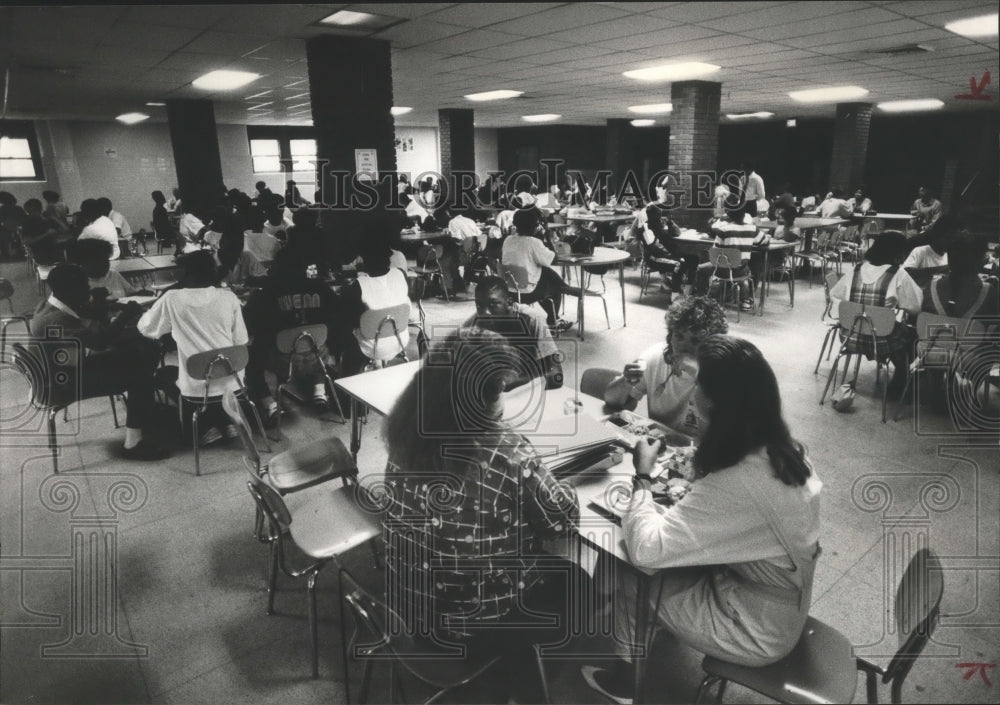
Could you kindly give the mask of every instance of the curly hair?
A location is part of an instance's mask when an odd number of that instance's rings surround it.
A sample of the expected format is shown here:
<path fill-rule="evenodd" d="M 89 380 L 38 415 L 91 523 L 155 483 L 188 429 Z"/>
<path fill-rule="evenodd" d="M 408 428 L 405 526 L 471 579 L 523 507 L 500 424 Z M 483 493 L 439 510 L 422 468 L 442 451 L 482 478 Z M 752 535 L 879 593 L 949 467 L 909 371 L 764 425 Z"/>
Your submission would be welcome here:
<path fill-rule="evenodd" d="M 694 338 L 693 345 L 698 345 L 707 338 L 712 335 L 728 333 L 728 323 L 723 309 L 715 298 L 701 296 L 688 298 L 673 304 L 667 311 L 666 318 L 668 327 L 673 330 L 682 329 L 688 331 Z"/>

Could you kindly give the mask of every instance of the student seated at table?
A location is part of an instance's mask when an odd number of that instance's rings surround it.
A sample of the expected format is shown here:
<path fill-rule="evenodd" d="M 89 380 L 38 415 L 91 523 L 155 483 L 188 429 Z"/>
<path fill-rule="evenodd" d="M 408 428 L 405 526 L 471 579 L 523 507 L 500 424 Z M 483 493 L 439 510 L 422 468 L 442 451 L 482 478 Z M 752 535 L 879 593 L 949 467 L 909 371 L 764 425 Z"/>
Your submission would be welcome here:
<path fill-rule="evenodd" d="M 263 266 L 253 253 L 244 248 L 244 234 L 239 224 L 233 221 L 222 233 L 216 255 L 219 267 L 219 275 L 222 282 L 231 289 L 237 289 L 242 287 L 259 285 L 267 275 L 267 268 Z"/>
<path fill-rule="evenodd" d="M 852 212 L 856 215 L 863 215 L 869 212 L 872 208 L 872 202 L 870 198 L 866 196 L 862 188 L 858 187 L 851 198 L 847 200 L 847 204 L 852 208 Z"/>
<path fill-rule="evenodd" d="M 513 217 L 514 232 L 505 239 L 502 246 L 502 264 L 523 267 L 527 272 L 526 287 L 520 291 L 520 300 L 524 303 L 539 302 L 545 311 L 547 324 L 560 332 L 568 330 L 573 323 L 557 317 L 557 311 L 561 308 L 562 290 L 565 285 L 560 276 L 551 267 L 555 254 L 535 235 L 539 222 L 537 209 L 531 208 L 516 211 Z"/>
<path fill-rule="evenodd" d="M 266 232 L 264 228 L 266 220 L 260 208 L 254 208 L 246 215 L 246 222 L 247 228 L 244 232 L 244 243 L 245 249 L 251 252 L 262 263 L 269 262 L 275 259 L 276 254 L 284 244 L 280 239 Z"/>
<path fill-rule="evenodd" d="M 904 269 L 926 269 L 948 267 L 948 246 L 957 224 L 950 220 L 940 219 L 934 227 L 927 232 L 927 244 L 918 246 L 912 249 L 902 265 Z M 950 227 L 945 227 L 946 222 L 950 223 Z"/>
<path fill-rule="evenodd" d="M 60 329 L 62 338 L 79 341 L 87 355 L 80 358 L 74 371 L 76 386 L 69 384 L 72 393 L 71 397 L 58 398 L 60 386 L 53 385 L 51 403 L 57 404 L 124 393 L 126 397 L 127 418 L 123 456 L 130 460 L 156 460 L 168 457 L 170 452 L 143 435 L 154 420 L 151 415 L 154 407 L 154 373 L 159 357 L 156 346 L 138 335 L 135 325 L 143 310 L 132 302 L 110 323 L 91 317 L 89 303 L 91 296 L 86 273 L 81 267 L 67 263 L 61 263 L 52 268 L 47 281 L 52 294 L 38 305 L 30 323 L 31 334 L 35 339 L 44 340 L 52 329 Z"/>
<path fill-rule="evenodd" d="M 765 240 L 765 236 L 759 234 L 751 216 L 744 204 L 736 204 L 735 199 L 731 199 L 727 205 L 726 218 L 715 221 L 710 225 L 710 233 L 715 236 L 716 247 L 735 248 L 740 250 L 741 266 L 733 270 L 733 276 L 738 277 L 751 272 L 755 285 L 760 279 L 763 264 L 763 256 L 758 252 L 752 252 L 753 246 Z M 709 293 L 710 278 L 716 267 L 710 261 L 698 266 L 696 273 L 695 293 L 701 295 Z M 750 283 L 744 281 L 739 284 L 742 310 L 749 311 L 753 309 L 753 296 L 754 290 Z M 718 275 L 724 278 L 730 268 L 718 267 Z"/>
<path fill-rule="evenodd" d="M 214 255 L 209 251 L 198 251 L 181 257 L 183 287 L 166 291 L 138 321 L 138 331 L 152 340 L 171 334 L 177 346 L 179 369 L 177 387 L 180 393 L 189 397 L 201 398 L 205 391 L 205 381 L 192 379 L 187 370 L 187 359 L 194 354 L 214 349 L 247 344 L 248 336 L 239 301 L 231 290 L 220 288 Z M 198 442 L 203 446 L 217 442 L 224 437 L 230 440 L 239 437 L 236 428 L 230 424 L 221 407 L 212 405 L 202 417 L 204 430 Z M 234 377 L 212 380 L 209 390 L 209 396 L 217 396 L 240 387 Z"/>
<path fill-rule="evenodd" d="M 682 260 L 683 264 L 675 267 L 673 271 L 663 273 L 664 282 L 661 288 L 672 293 L 680 293 L 685 275 L 693 283 L 700 259 L 695 255 L 678 255 L 675 239 L 680 235 L 680 229 L 667 213 L 656 203 L 652 203 L 643 212 L 643 217 L 636 220 L 643 223 L 639 235 L 644 243 L 644 256 L 674 260 Z"/>
<path fill-rule="evenodd" d="M 560 360 L 561 356 L 547 327 L 536 315 L 517 309 L 513 303 L 507 284 L 498 277 L 489 276 L 482 279 L 476 286 L 475 297 L 477 312 L 463 324 L 467 327 L 474 326 L 500 334 L 513 346 L 520 356 L 521 360 L 517 375 L 508 389 L 525 384 L 536 378 L 544 377 L 547 390 L 559 388 L 563 386 L 563 371 Z"/>
<path fill-rule="evenodd" d="M 66 204 L 62 201 L 59 193 L 51 190 L 43 190 L 42 195 L 45 202 L 43 217 L 51 221 L 61 233 L 66 233 L 71 231 L 70 218 L 69 210 Z"/>
<path fill-rule="evenodd" d="M 918 188 L 918 197 L 911 207 L 911 213 L 914 217 L 913 223 L 921 234 L 932 226 L 941 216 L 943 211 L 941 202 L 935 198 L 931 190 L 926 187 L 922 186 Z"/>
<path fill-rule="evenodd" d="M 117 299 L 144 293 L 141 289 L 133 285 L 120 273 L 112 269 L 109 259 L 110 244 L 100 240 L 78 240 L 67 246 L 67 261 L 80 266 L 87 273 L 89 286 L 96 301 L 111 297 Z"/>
<path fill-rule="evenodd" d="M 360 327 L 361 318 L 365 311 L 383 309 L 409 303 L 408 285 L 405 273 L 390 264 L 391 252 L 386 239 L 376 230 L 369 230 L 361 243 L 362 264 L 358 272 L 357 280 L 345 288 L 341 295 L 339 335 L 343 351 L 340 374 L 347 376 L 360 373 L 370 360 L 388 361 L 404 353 L 391 330 L 391 323 L 383 326 L 383 334 L 387 336 L 376 342 L 363 336 Z M 408 320 L 396 320 L 400 340 L 405 348 L 409 340 Z"/>
<path fill-rule="evenodd" d="M 166 202 L 165 207 L 169 213 L 173 213 L 178 212 L 182 204 L 181 194 L 179 188 L 173 188 L 171 198 Z"/>
<path fill-rule="evenodd" d="M 696 353 L 698 347 L 708 336 L 728 333 L 728 324 L 723 310 L 717 300 L 707 297 L 689 297 L 670 306 L 665 317 L 667 327 L 666 344 L 658 343 L 645 350 L 636 360 L 625 365 L 622 374 L 610 382 L 604 394 L 604 401 L 612 408 L 634 410 L 644 396 L 647 400 L 646 416 L 686 436 L 696 438 L 702 435 L 705 420 L 694 402 L 695 381 L 698 373 Z"/>
<path fill-rule="evenodd" d="M 121 255 L 118 240 L 118 231 L 112 222 L 102 210 L 97 200 L 93 199 L 85 199 L 81 204 L 81 217 L 85 224 L 78 239 L 93 239 L 102 240 L 112 245 L 112 251 L 110 259 L 117 260 Z"/>
<path fill-rule="evenodd" d="M 871 306 L 891 307 L 903 310 L 911 317 L 915 317 L 922 307 L 922 293 L 919 287 L 901 265 L 907 249 L 906 237 L 898 231 L 887 231 L 876 239 L 865 254 L 864 260 L 844 275 L 830 291 L 831 299 L 846 300 Z M 879 349 L 887 351 L 895 369 L 887 389 L 889 395 L 902 393 L 905 382 L 907 366 L 912 355 L 916 333 L 910 326 L 897 322 L 892 334 L 884 339 L 879 339 Z M 850 344 L 869 359 L 873 359 L 875 352 L 875 339 L 868 333 L 856 334 Z M 844 322 L 849 327 L 851 322 Z"/>
<path fill-rule="evenodd" d="M 698 348 L 697 402 L 709 419 L 693 459 L 695 478 L 689 494 L 667 510 L 654 501 L 649 476 L 656 462 L 661 442 L 643 439 L 633 452 L 634 471 L 632 501 L 621 523 L 628 554 L 634 566 L 655 571 L 649 595 L 652 620 L 680 643 L 725 661 L 753 667 L 768 665 L 786 656 L 799 640 L 809 612 L 815 566 L 820 553 L 820 482 L 807 459 L 804 447 L 792 437 L 782 415 L 779 389 L 773 370 L 753 343 L 721 334 L 707 338 Z M 613 599 L 615 648 L 622 659 L 609 668 L 584 667 L 584 678 L 593 689 L 620 702 L 631 702 L 632 668 L 629 644 L 635 644 L 635 573 L 617 569 Z"/>
<path fill-rule="evenodd" d="M 558 644 L 571 635 L 569 614 L 571 580 L 584 589 L 590 581 L 571 564 L 552 555 L 539 562 L 543 540 L 572 535 L 579 521 L 580 507 L 574 490 L 557 482 L 527 439 L 502 420 L 504 393 L 520 364 L 518 354 L 496 333 L 474 328 L 457 330 L 435 346 L 399 398 L 383 427 L 389 456 L 384 477 L 387 600 L 405 621 L 406 632 L 443 644 L 463 645 L 468 659 L 482 653 L 505 656 L 506 682 L 515 687 L 534 682 L 533 643 Z M 540 694 L 519 692 L 516 702 L 539 702 Z M 542 625 L 555 618 L 555 627 Z"/>
<path fill-rule="evenodd" d="M 838 218 L 840 219 L 849 218 L 853 212 L 853 204 L 849 203 L 845 197 L 844 192 L 840 189 L 833 189 L 822 202 L 819 207 L 819 214 L 821 218 Z"/>
<path fill-rule="evenodd" d="M 118 233 L 119 237 L 127 239 L 132 237 L 132 228 L 123 214 L 114 209 L 113 205 L 110 199 L 106 197 L 102 197 L 97 200 L 103 214 L 107 216 L 115 226 Z"/>
<path fill-rule="evenodd" d="M 151 197 L 154 202 L 154 208 L 152 214 L 152 224 L 156 237 L 161 240 L 167 240 L 176 244 L 179 234 L 178 230 L 171 221 L 165 197 L 162 191 L 157 190 L 150 193 Z"/>
<path fill-rule="evenodd" d="M 949 272 L 935 276 L 923 290 L 923 311 L 954 317 L 994 317 L 1000 315 L 1000 291 L 995 281 L 985 281 L 981 275 L 986 258 L 987 242 L 966 231 L 960 231 L 951 238 L 947 250 Z"/>
<path fill-rule="evenodd" d="M 178 204 L 177 211 L 180 215 L 178 226 L 179 237 L 175 251 L 175 256 L 186 252 L 193 252 L 199 248 L 210 228 L 198 216 L 188 210 L 187 206 L 183 201 Z"/>
<path fill-rule="evenodd" d="M 344 344 L 337 337 L 341 322 L 339 298 L 319 276 L 316 264 L 293 250 L 281 250 L 275 259 L 270 274 L 263 282 L 261 288 L 251 293 L 245 309 L 246 324 L 253 337 L 247 371 L 247 383 L 251 396 L 260 406 L 262 417 L 267 426 L 273 426 L 277 418 L 277 403 L 265 378 L 265 371 L 270 370 L 283 378 L 287 372 L 289 359 L 277 351 L 276 340 L 279 331 L 306 325 L 322 324 L 327 326 L 327 344 L 319 350 L 321 361 L 326 362 L 329 349 L 340 355 Z M 295 355 L 292 374 L 302 387 L 307 390 L 315 407 L 319 410 L 329 409 L 329 399 L 325 384 L 324 372 L 312 355 Z"/>
<path fill-rule="evenodd" d="M 22 244 L 37 264 L 46 265 L 51 265 L 63 260 L 63 248 L 59 243 L 57 238 L 63 232 L 52 218 L 48 218 L 44 216 L 41 203 L 38 199 L 28 199 L 24 204 L 25 217 L 21 222 L 20 228 Z"/>

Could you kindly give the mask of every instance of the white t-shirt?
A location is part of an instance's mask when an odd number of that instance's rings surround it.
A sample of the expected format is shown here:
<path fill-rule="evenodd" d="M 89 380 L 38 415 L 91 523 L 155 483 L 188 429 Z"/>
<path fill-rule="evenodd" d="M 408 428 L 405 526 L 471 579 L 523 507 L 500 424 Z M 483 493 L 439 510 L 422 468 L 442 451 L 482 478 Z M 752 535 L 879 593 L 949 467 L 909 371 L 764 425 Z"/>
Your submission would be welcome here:
<path fill-rule="evenodd" d="M 647 396 L 648 417 L 661 423 L 672 429 L 693 437 L 699 437 L 706 427 L 706 421 L 699 412 L 694 402 L 695 385 L 698 369 L 696 359 L 686 356 L 677 357 L 672 366 L 664 360 L 664 343 L 659 343 L 646 349 L 640 357 L 646 366 L 642 379 L 630 390 L 630 396 L 637 400 Z"/>
<path fill-rule="evenodd" d="M 405 272 L 408 268 L 408 263 L 406 257 L 400 251 L 392 249 L 390 256 L 390 267 L 402 270 Z"/>
<path fill-rule="evenodd" d="M 468 238 L 480 238 L 481 233 L 478 225 L 471 219 L 462 215 L 457 215 L 449 221 L 447 228 L 453 239 L 459 242 L 461 242 Z"/>
<path fill-rule="evenodd" d="M 83 229 L 79 237 L 80 240 L 89 239 L 95 239 L 107 241 L 112 245 L 112 253 L 109 259 L 114 260 L 120 258 L 121 253 L 118 244 L 118 235 L 116 227 L 108 217 L 102 215 Z"/>
<path fill-rule="evenodd" d="M 140 291 L 124 278 L 122 274 L 114 270 L 110 270 L 105 276 L 97 278 L 89 278 L 89 286 L 91 290 L 101 288 L 108 290 L 108 295 L 115 298 L 121 298 L 132 295 Z"/>
<path fill-rule="evenodd" d="M 368 310 L 374 310 L 387 308 L 405 303 L 409 305 L 408 285 L 406 277 L 400 269 L 391 268 L 387 274 L 377 277 L 372 277 L 363 272 L 359 272 L 357 280 L 361 290 L 362 301 Z M 354 334 L 364 355 L 371 359 L 388 360 L 398 355 L 402 350 L 392 334 L 390 323 L 381 329 L 385 337 L 379 339 L 377 352 L 374 340 L 363 338 L 360 329 L 355 329 Z M 408 320 L 402 321 L 396 320 L 400 340 L 404 346 L 408 343 Z"/>
<path fill-rule="evenodd" d="M 269 262 L 273 260 L 276 253 L 283 243 L 272 235 L 262 232 L 259 233 L 248 230 L 244 234 L 244 246 L 246 250 L 252 253 L 261 262 Z"/>
<path fill-rule="evenodd" d="M 119 212 L 113 209 L 108 216 L 117 229 L 120 230 L 120 237 L 127 238 L 132 235 L 132 230 L 126 218 Z"/>
<path fill-rule="evenodd" d="M 169 290 L 165 292 L 138 321 L 137 328 L 142 335 L 154 340 L 170 332 L 177 344 L 179 361 L 178 387 L 183 395 L 199 397 L 204 394 L 204 382 L 190 378 L 186 366 L 187 359 L 194 354 L 218 348 L 244 344 L 249 340 L 238 298 L 231 290 L 212 287 Z M 212 380 L 209 392 L 211 396 L 220 395 L 226 391 L 239 389 L 239 385 L 234 377 Z M 216 374 L 221 375 L 221 369 L 217 367 Z"/>
<path fill-rule="evenodd" d="M 179 220 L 179 232 L 187 240 L 193 240 L 205 225 L 198 217 L 190 213 L 184 213 Z"/>
<path fill-rule="evenodd" d="M 929 245 L 923 245 L 913 249 L 903 264 L 904 269 L 912 268 L 916 269 L 935 268 L 948 266 L 948 262 L 947 253 L 939 254 Z"/>
<path fill-rule="evenodd" d="M 507 237 L 502 246 L 502 264 L 507 265 L 514 265 L 524 267 L 527 271 L 528 287 L 520 289 L 523 294 L 534 290 L 538 283 L 542 267 L 550 265 L 555 257 L 555 253 L 545 247 L 543 243 L 535 237 L 519 235 L 515 233 Z"/>

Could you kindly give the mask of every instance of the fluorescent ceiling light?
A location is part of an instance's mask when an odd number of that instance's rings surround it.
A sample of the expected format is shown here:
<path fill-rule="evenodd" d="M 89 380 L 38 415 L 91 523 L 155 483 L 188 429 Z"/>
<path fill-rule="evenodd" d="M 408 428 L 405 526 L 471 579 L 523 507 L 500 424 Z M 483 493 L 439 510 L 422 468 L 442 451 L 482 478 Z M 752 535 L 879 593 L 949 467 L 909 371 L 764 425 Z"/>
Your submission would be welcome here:
<path fill-rule="evenodd" d="M 930 110 L 938 109 L 944 106 L 943 100 L 935 99 L 915 99 L 911 100 L 902 100 L 883 102 L 877 105 L 878 108 L 886 112 L 904 112 Z"/>
<path fill-rule="evenodd" d="M 340 10 L 320 20 L 320 24 L 325 24 L 341 26 L 352 26 L 371 23 L 381 19 L 376 15 L 360 12 L 345 10 Z"/>
<path fill-rule="evenodd" d="M 646 127 L 654 125 L 656 121 L 653 119 L 635 119 L 630 121 L 630 124 L 635 127 Z"/>
<path fill-rule="evenodd" d="M 268 102 L 260 103 L 250 106 L 246 109 L 250 110 L 271 109 L 265 107 L 273 105 L 273 101 Z"/>
<path fill-rule="evenodd" d="M 560 114 L 537 114 L 535 115 L 528 115 L 522 116 L 522 120 L 529 122 L 545 122 L 557 120 L 562 117 Z"/>
<path fill-rule="evenodd" d="M 786 127 L 796 127 L 797 125 L 797 120 L 793 118 L 791 119 L 786 120 Z"/>
<path fill-rule="evenodd" d="M 672 103 L 659 103 L 657 104 L 651 104 L 630 106 L 628 110 L 634 113 L 641 114 L 664 114 L 672 112 Z"/>
<path fill-rule="evenodd" d="M 267 95 L 271 94 L 273 91 L 273 89 L 269 89 L 246 97 L 245 100 L 250 100 L 260 98 Z"/>
<path fill-rule="evenodd" d="M 504 89 L 465 95 L 466 99 L 479 102 L 506 99 L 517 97 L 524 94 L 520 91 L 508 90 Z"/>
<path fill-rule="evenodd" d="M 196 88 L 215 91 L 236 89 L 248 84 L 260 78 L 260 74 L 250 72 L 229 70 L 216 70 L 208 73 L 194 80 L 191 84 Z"/>
<path fill-rule="evenodd" d="M 986 15 L 954 21 L 945 25 L 945 29 L 952 32 L 963 36 L 970 37 L 998 36 L 998 14 L 995 13 L 990 15 Z"/>
<path fill-rule="evenodd" d="M 832 87 L 820 88 L 789 92 L 788 94 L 794 101 L 805 103 L 813 103 L 834 102 L 860 98 L 866 96 L 869 92 L 868 90 L 857 86 L 836 86 Z"/>
<path fill-rule="evenodd" d="M 775 115 L 771 112 L 763 111 L 759 112 L 736 114 L 726 114 L 727 118 L 735 120 L 752 118 L 763 119 L 769 118 Z"/>
<path fill-rule="evenodd" d="M 412 111 L 414 109 L 411 107 L 400 106 L 396 107 L 392 107 L 389 112 L 394 116 L 398 116 L 406 114 Z"/>
<path fill-rule="evenodd" d="M 624 77 L 647 82 L 660 81 L 679 81 L 713 73 L 720 70 L 721 66 L 698 62 L 687 62 L 685 63 L 669 64 L 623 72 Z"/>
<path fill-rule="evenodd" d="M 302 102 L 304 103 L 300 103 L 286 106 L 286 110 L 291 110 L 300 108 L 311 109 L 311 103 L 307 102 Z"/>
<path fill-rule="evenodd" d="M 144 113 L 132 112 L 119 115 L 115 119 L 118 121 L 128 125 L 132 125 L 144 121 L 150 117 Z"/>
<path fill-rule="evenodd" d="M 166 103 L 162 102 L 146 102 L 145 104 L 146 106 L 155 107 L 164 107 Z"/>

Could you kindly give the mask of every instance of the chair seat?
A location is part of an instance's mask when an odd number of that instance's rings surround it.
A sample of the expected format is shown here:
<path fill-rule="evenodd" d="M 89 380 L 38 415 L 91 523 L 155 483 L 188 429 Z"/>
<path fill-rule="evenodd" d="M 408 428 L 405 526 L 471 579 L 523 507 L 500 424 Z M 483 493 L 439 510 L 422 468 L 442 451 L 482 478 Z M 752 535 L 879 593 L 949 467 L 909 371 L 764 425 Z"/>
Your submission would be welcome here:
<path fill-rule="evenodd" d="M 308 490 L 309 497 L 302 504 L 292 507 L 291 535 L 296 545 L 306 554 L 317 559 L 331 558 L 342 554 L 380 535 L 382 528 L 380 515 L 374 511 L 360 507 L 355 499 L 356 486 L 333 488 L 324 486 Z M 289 496 L 299 498 L 303 493 Z"/>
<path fill-rule="evenodd" d="M 417 266 L 411 269 L 412 272 L 418 275 L 425 275 L 440 274 L 442 270 L 438 268 L 430 268 Z"/>
<path fill-rule="evenodd" d="M 349 452 L 340 439 L 331 437 L 300 446 L 295 446 L 271 458 L 267 470 L 271 486 L 282 494 L 294 490 L 303 489 L 354 470 L 355 465 Z"/>
<path fill-rule="evenodd" d="M 809 617 L 799 641 L 791 653 L 781 660 L 768 666 L 753 668 L 730 663 L 708 656 L 703 660 L 702 667 L 705 673 L 746 687 L 782 703 L 847 703 L 852 702 L 857 685 L 858 673 L 850 642 L 838 631 L 821 622 Z"/>

